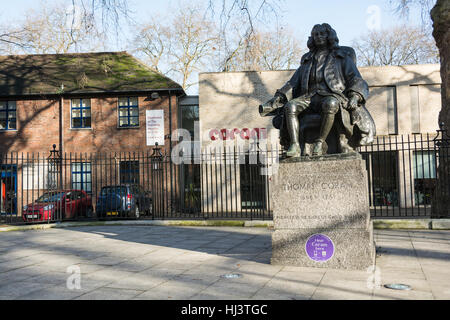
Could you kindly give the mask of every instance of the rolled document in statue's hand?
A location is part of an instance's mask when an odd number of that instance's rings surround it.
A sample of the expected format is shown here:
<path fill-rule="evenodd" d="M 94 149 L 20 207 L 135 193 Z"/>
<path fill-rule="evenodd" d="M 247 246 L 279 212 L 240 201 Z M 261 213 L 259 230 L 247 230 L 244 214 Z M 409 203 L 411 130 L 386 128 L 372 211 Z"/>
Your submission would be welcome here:
<path fill-rule="evenodd" d="M 261 116 L 265 116 L 269 114 L 271 112 L 277 109 L 280 105 L 280 98 L 277 96 L 276 96 L 261 105 L 259 105 L 259 112 Z"/>

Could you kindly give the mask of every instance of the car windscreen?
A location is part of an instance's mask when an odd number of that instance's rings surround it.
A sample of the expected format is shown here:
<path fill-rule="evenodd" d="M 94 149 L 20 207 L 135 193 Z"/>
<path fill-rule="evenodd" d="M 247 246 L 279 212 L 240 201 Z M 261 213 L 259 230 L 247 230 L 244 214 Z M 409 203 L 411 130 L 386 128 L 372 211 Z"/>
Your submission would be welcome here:
<path fill-rule="evenodd" d="M 54 202 L 61 201 L 64 195 L 64 192 L 59 192 L 61 193 L 45 193 L 39 197 L 36 201 L 37 202 Z"/>
<path fill-rule="evenodd" d="M 116 187 L 103 187 L 101 191 L 101 196 L 105 196 L 115 194 L 123 195 L 128 193 L 126 187 L 114 186 Z"/>

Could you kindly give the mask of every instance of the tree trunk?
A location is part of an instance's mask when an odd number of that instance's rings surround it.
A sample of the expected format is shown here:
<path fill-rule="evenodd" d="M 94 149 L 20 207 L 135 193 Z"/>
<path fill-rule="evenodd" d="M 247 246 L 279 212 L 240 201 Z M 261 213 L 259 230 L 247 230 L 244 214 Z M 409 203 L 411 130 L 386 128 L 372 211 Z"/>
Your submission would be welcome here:
<path fill-rule="evenodd" d="M 437 182 L 433 198 L 432 211 L 432 217 L 450 217 L 450 187 L 449 183 L 450 175 L 450 140 L 447 134 L 450 134 L 450 107 L 449 103 L 450 93 L 450 85 L 449 81 L 450 67 L 450 32 L 450 1 L 446 0 L 438 0 L 431 11 L 431 17 L 433 21 L 433 34 L 440 54 L 442 86 L 441 87 L 442 105 L 438 120 L 442 130 L 444 130 L 442 139 L 440 142 L 438 157 Z"/>

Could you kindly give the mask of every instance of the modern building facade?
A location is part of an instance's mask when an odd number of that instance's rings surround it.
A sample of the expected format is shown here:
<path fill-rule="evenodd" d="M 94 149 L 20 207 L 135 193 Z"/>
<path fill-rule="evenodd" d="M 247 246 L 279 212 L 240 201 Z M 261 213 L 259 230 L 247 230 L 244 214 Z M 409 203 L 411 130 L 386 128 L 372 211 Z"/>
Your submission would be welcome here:
<path fill-rule="evenodd" d="M 369 171 L 371 202 L 372 207 L 385 205 L 394 208 L 406 208 L 429 205 L 431 192 L 436 178 L 436 162 L 432 140 L 438 129 L 438 115 L 441 108 L 441 82 L 439 64 L 417 65 L 374 67 L 365 67 L 359 68 L 363 78 L 369 83 L 370 95 L 366 105 L 376 124 L 377 136 L 376 143 L 371 147 L 361 149 Z M 203 148 L 238 145 L 248 149 L 255 138 L 262 146 L 266 141 L 273 147 L 281 147 L 278 142 L 278 130 L 272 126 L 272 117 L 261 117 L 258 112 L 258 106 L 272 97 L 277 89 L 281 87 L 292 75 L 295 70 L 280 71 L 209 73 L 200 73 L 199 98 L 201 143 Z M 232 175 L 238 181 L 231 181 L 230 185 L 236 185 L 235 189 L 228 192 L 234 196 L 243 198 L 247 178 L 241 178 L 239 165 Z M 217 193 L 226 188 L 226 184 L 219 187 Z M 239 205 L 246 205 L 246 201 L 239 199 Z"/>

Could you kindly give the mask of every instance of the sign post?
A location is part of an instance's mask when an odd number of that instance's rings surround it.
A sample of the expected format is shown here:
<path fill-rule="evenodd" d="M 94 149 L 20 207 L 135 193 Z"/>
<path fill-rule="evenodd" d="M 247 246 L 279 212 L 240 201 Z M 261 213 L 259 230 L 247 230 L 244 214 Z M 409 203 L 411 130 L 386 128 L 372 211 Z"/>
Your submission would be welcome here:
<path fill-rule="evenodd" d="M 164 146 L 164 110 L 146 110 L 146 146 L 154 146 L 157 142 L 159 146 Z"/>

